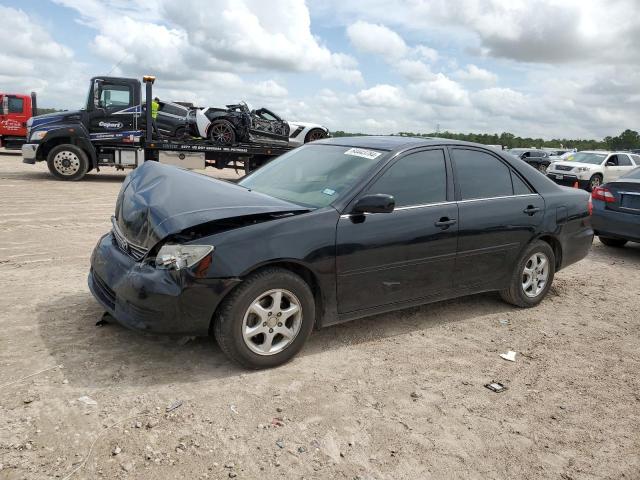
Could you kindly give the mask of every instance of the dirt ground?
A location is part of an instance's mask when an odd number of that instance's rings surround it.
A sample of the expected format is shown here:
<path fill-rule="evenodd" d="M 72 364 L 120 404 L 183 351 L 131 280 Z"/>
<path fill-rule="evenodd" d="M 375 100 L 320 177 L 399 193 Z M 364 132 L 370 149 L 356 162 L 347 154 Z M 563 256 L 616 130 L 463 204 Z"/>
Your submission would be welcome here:
<path fill-rule="evenodd" d="M 185 343 L 173 338 L 141 335 L 114 324 L 95 326 L 103 312 L 85 284 L 91 250 L 100 236 L 110 228 L 109 220 L 124 174 L 107 169 L 75 184 L 51 179 L 45 165 L 26 166 L 17 155 L 0 155 L 0 479 L 83 478 L 189 479 L 213 478 L 370 479 L 603 479 L 640 479 L 640 244 L 610 250 L 596 240 L 588 258 L 560 272 L 548 297 L 537 309 L 519 310 L 502 303 L 495 294 L 479 295 L 365 319 L 315 332 L 301 354 L 286 366 L 267 371 L 247 372 L 229 363 L 211 339 L 196 339 Z M 496 380 L 509 386 L 504 393 L 491 393 L 483 384 Z M 518 352 L 514 364 L 498 357 L 510 349 Z M 165 409 L 177 400 L 183 403 L 169 413 Z"/>

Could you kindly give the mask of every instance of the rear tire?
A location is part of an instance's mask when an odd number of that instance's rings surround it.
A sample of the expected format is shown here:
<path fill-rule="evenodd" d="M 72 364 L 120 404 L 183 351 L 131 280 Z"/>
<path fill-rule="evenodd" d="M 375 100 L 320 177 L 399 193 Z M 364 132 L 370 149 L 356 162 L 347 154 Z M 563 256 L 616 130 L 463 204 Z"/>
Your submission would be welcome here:
<path fill-rule="evenodd" d="M 266 268 L 247 277 L 223 302 L 214 315 L 213 324 L 214 335 L 221 349 L 230 359 L 247 368 L 255 369 L 275 367 L 288 361 L 302 348 L 313 328 L 315 321 L 315 303 L 313 293 L 305 281 L 297 275 L 287 270 L 279 268 Z M 276 306 L 276 298 L 281 299 Z"/>
<path fill-rule="evenodd" d="M 76 181 L 81 180 L 86 174 L 89 169 L 89 163 L 87 155 L 84 151 L 75 145 L 63 144 L 52 148 L 47 156 L 47 163 L 50 173 L 56 178 L 61 180 Z"/>
<path fill-rule="evenodd" d="M 235 130 L 232 124 L 225 120 L 218 120 L 213 122 L 209 128 L 209 139 L 213 142 L 217 144 L 224 145 L 232 145 L 236 143 L 236 135 Z"/>
<path fill-rule="evenodd" d="M 311 130 L 306 134 L 305 138 L 304 143 L 308 143 L 317 140 L 325 138 L 327 138 L 327 136 L 326 132 L 321 129 L 317 128 Z"/>
<path fill-rule="evenodd" d="M 553 281 L 555 270 L 555 254 L 548 243 L 539 240 L 533 242 L 526 248 L 515 266 L 508 289 L 500 291 L 501 298 L 508 303 L 523 308 L 533 307 L 540 303 L 547 293 Z M 545 269 L 534 259 L 546 259 Z"/>
<path fill-rule="evenodd" d="M 599 236 L 599 238 L 600 242 L 609 247 L 613 247 L 618 248 L 624 247 L 628 241 L 623 239 L 619 239 Z"/>

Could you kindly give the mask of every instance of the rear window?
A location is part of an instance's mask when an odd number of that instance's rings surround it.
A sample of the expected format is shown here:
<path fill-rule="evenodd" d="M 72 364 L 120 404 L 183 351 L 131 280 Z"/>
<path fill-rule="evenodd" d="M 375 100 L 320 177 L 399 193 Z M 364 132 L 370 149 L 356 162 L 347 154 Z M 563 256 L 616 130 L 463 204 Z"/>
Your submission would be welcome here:
<path fill-rule="evenodd" d="M 510 169 L 504 163 L 488 153 L 473 150 L 459 149 L 453 149 L 453 157 L 455 162 L 458 182 L 463 200 L 508 196 L 513 195 L 513 187 Z"/>
<path fill-rule="evenodd" d="M 632 170 L 627 174 L 620 177 L 622 179 L 640 179 L 640 168 L 636 168 Z"/>

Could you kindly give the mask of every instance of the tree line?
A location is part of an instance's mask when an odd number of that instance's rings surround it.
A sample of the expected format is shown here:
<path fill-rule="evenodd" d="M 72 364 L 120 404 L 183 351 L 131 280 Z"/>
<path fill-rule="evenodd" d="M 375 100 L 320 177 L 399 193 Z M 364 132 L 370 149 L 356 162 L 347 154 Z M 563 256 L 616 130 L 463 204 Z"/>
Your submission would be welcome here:
<path fill-rule="evenodd" d="M 540 138 L 520 137 L 507 132 L 499 134 L 455 133 L 450 131 L 427 133 L 401 132 L 394 135 L 418 137 L 435 137 L 459 140 L 491 145 L 501 145 L 507 148 L 540 148 L 544 147 L 557 148 L 565 148 L 583 150 L 605 149 L 610 150 L 623 150 L 640 149 L 640 134 L 635 131 L 628 129 L 616 137 L 607 136 L 603 140 L 587 139 L 570 139 L 564 138 L 547 140 Z M 338 137 L 358 136 L 367 135 L 360 133 L 352 133 L 341 131 L 334 131 L 331 136 Z"/>

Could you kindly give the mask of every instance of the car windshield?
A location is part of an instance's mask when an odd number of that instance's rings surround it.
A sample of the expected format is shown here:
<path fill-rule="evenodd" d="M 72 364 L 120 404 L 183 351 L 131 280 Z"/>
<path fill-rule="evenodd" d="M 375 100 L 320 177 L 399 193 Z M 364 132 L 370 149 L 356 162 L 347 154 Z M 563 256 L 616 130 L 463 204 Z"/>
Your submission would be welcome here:
<path fill-rule="evenodd" d="M 603 153 L 595 153 L 579 152 L 566 159 L 573 162 L 590 164 L 597 165 L 601 164 L 603 162 L 607 155 Z"/>
<path fill-rule="evenodd" d="M 384 152 L 377 150 L 331 145 L 305 145 L 284 154 L 241 180 L 238 184 L 252 190 L 301 205 L 316 208 L 327 206 L 338 199 L 368 171 L 378 164 Z"/>

